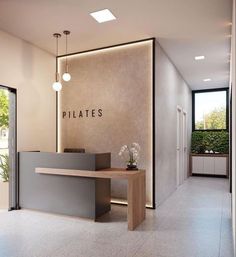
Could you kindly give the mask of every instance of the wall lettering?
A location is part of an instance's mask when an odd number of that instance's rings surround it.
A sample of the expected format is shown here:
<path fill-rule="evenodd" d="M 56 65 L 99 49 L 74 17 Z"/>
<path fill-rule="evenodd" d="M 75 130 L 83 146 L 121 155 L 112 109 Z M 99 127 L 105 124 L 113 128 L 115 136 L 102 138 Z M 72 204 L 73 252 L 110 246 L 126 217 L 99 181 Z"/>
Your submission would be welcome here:
<path fill-rule="evenodd" d="M 62 118 L 64 119 L 69 118 L 67 119 L 86 118 L 94 118 L 99 117 L 99 118 L 103 116 L 103 110 L 101 109 L 94 109 L 88 110 L 90 109 L 84 109 L 86 110 L 82 110 L 74 111 L 76 110 L 68 111 L 63 111 L 62 114 Z"/>

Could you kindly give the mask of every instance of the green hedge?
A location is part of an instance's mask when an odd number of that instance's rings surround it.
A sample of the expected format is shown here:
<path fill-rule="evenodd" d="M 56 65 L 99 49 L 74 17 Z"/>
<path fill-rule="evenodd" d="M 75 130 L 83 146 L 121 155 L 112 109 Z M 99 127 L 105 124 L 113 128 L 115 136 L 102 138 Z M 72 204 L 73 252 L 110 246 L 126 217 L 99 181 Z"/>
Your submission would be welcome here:
<path fill-rule="evenodd" d="M 210 151 L 217 152 L 225 154 L 229 153 L 229 133 L 225 131 L 195 131 L 192 133 L 191 148 L 192 153 L 205 153 L 205 151 Z"/>

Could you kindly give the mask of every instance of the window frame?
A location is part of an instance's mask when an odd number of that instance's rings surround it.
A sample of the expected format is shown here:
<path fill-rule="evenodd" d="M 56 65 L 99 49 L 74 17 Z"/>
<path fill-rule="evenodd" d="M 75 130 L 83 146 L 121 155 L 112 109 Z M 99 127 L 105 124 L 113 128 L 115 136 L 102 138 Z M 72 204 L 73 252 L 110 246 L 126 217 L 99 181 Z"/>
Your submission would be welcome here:
<path fill-rule="evenodd" d="M 193 90 L 192 93 L 192 131 L 229 131 L 229 88 L 227 87 L 225 87 L 223 88 L 206 89 L 202 90 Z M 201 93 L 218 92 L 220 91 L 225 91 L 226 93 L 226 129 L 196 129 L 195 126 L 195 95 Z"/>

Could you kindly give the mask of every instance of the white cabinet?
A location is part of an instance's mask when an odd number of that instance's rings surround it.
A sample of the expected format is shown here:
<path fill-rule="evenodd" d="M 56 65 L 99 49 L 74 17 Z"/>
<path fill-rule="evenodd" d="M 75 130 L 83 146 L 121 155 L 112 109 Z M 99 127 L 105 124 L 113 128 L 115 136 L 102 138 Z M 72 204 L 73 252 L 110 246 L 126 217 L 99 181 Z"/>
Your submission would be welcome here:
<path fill-rule="evenodd" d="M 214 159 L 216 158 L 212 157 L 199 157 L 203 159 L 203 174 L 214 174 L 214 169 L 215 168 Z"/>
<path fill-rule="evenodd" d="M 215 157 L 215 174 L 218 175 L 226 175 L 227 159 L 223 157 Z"/>
<path fill-rule="evenodd" d="M 201 154 L 203 155 L 192 155 L 191 157 L 192 163 L 191 168 L 192 166 L 192 174 L 199 174 L 218 175 L 223 175 L 227 176 L 228 172 L 228 163 L 227 165 L 228 160 L 228 156 L 226 155 L 207 155 Z"/>
<path fill-rule="evenodd" d="M 192 173 L 196 173 L 199 174 L 203 173 L 203 158 L 201 157 L 196 157 L 192 158 Z"/>

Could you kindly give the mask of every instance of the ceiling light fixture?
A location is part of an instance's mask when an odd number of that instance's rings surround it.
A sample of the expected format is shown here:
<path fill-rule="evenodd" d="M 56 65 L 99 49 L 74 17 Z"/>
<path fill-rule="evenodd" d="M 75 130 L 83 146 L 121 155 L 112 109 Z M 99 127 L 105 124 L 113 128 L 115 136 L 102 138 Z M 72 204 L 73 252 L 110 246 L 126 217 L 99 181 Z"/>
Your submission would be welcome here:
<path fill-rule="evenodd" d="M 195 60 L 204 60 L 205 58 L 205 56 L 195 56 Z"/>
<path fill-rule="evenodd" d="M 65 34 L 66 38 L 66 59 L 65 72 L 62 77 L 64 81 L 68 82 L 69 80 L 70 82 L 71 76 L 69 72 L 68 67 L 67 52 L 67 48 L 68 50 L 67 45 L 68 45 L 67 40 L 67 36 L 70 35 L 70 31 L 66 30 L 62 32 Z"/>
<path fill-rule="evenodd" d="M 116 17 L 113 15 L 109 9 L 106 9 L 102 10 L 95 12 L 89 14 L 99 23 L 108 22 L 106 21 L 116 20 Z"/>
<path fill-rule="evenodd" d="M 58 66 L 57 61 L 57 57 L 56 59 L 56 72 L 55 81 L 52 86 L 55 91 L 60 91 L 62 89 L 62 85 L 59 80 Z M 56 58 L 58 55 L 58 40 L 61 36 L 61 34 L 59 33 L 54 33 L 53 35 L 56 39 Z"/>
<path fill-rule="evenodd" d="M 209 78 L 207 78 L 202 80 L 205 82 L 208 82 L 212 80 Z"/>

